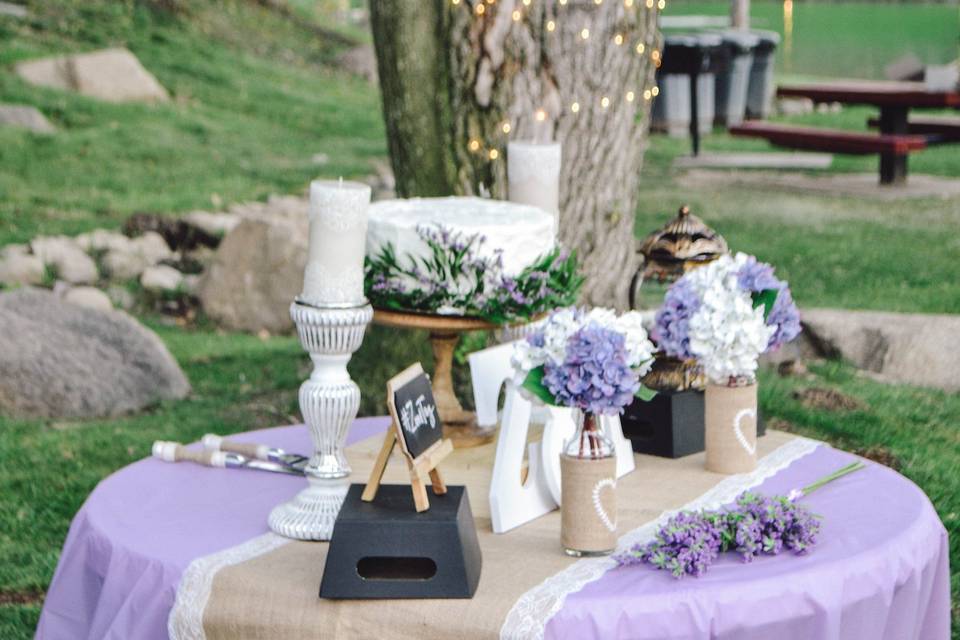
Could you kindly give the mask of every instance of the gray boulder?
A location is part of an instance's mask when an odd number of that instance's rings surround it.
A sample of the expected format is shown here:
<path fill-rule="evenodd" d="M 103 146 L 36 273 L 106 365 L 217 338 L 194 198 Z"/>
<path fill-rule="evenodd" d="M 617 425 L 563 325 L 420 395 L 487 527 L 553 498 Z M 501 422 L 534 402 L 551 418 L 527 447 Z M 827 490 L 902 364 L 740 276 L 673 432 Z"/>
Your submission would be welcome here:
<path fill-rule="evenodd" d="M 914 314 L 826 309 L 803 310 L 802 316 L 804 328 L 803 338 L 819 355 L 844 358 L 860 369 L 870 372 L 884 381 L 939 388 L 949 391 L 960 391 L 960 360 L 957 356 L 956 336 L 960 334 L 960 315 Z"/>
<path fill-rule="evenodd" d="M 56 129 L 50 121 L 38 110 L 34 107 L 22 105 L 0 105 L 0 125 L 16 127 L 44 134 L 54 133 Z"/>
<path fill-rule="evenodd" d="M 121 311 L 102 312 L 67 303 L 51 293 L 35 289 L 21 289 L 0 295 L 0 363 L 0 413 L 19 417 L 64 418 L 85 418 L 113 416 L 140 410 L 164 399 L 181 399 L 190 392 L 190 384 L 160 339 L 152 332 Z"/>
<path fill-rule="evenodd" d="M 292 329 L 288 306 L 301 291 L 307 255 L 307 217 L 301 211 L 290 215 L 246 219 L 227 235 L 219 247 L 214 260 L 201 279 L 197 292 L 205 312 L 222 326 L 229 329 L 253 332 L 266 330 L 274 334 Z"/>
<path fill-rule="evenodd" d="M 76 92 L 86 96 L 112 102 L 126 102 L 130 101 L 155 102 L 170 100 L 168 93 L 153 75 L 149 73 L 129 50 L 121 48 L 113 48 L 88 53 L 46 58 L 18 63 L 14 70 L 24 81 L 37 86 Z"/>

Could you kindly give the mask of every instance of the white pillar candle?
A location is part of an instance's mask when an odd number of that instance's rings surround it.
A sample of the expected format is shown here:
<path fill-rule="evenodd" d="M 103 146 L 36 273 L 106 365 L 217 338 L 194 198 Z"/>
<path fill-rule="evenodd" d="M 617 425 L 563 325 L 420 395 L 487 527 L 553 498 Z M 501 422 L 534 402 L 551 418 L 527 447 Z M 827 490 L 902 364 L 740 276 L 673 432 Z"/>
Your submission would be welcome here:
<path fill-rule="evenodd" d="M 371 196 L 371 187 L 361 183 L 340 180 L 336 181 L 312 181 L 310 187 L 308 259 L 305 271 L 302 300 L 317 305 L 330 305 L 357 304 L 363 302 L 364 262 L 367 226 L 367 211 Z"/>
<path fill-rule="evenodd" d="M 561 163 L 561 145 L 557 143 L 540 143 L 525 141 L 510 141 L 508 145 L 507 171 L 508 175 L 508 195 L 509 201 L 536 206 L 553 214 L 557 229 L 559 221 L 559 182 Z"/>

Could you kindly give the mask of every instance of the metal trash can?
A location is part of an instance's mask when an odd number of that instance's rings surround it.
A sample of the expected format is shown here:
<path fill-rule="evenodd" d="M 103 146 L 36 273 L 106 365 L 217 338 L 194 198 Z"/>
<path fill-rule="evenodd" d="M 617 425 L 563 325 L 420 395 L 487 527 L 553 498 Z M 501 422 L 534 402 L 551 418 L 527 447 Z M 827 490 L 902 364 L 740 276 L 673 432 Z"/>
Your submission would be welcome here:
<path fill-rule="evenodd" d="M 765 119 L 770 116 L 774 89 L 773 75 L 774 71 L 775 50 L 781 41 L 779 33 L 772 31 L 757 31 L 751 32 L 760 38 L 754 50 L 753 61 L 750 71 L 750 75 L 746 109 L 746 117 L 752 119 Z"/>
<path fill-rule="evenodd" d="M 714 103 L 715 67 L 714 59 L 724 43 L 719 34 L 709 33 L 700 34 L 670 35 L 664 37 L 663 52 L 663 63 L 657 74 L 658 95 L 653 104 L 651 126 L 654 130 L 666 132 L 672 136 L 682 137 L 689 134 L 691 113 L 691 75 L 696 75 L 698 130 L 701 134 L 709 133 L 713 126 L 715 111 Z"/>
<path fill-rule="evenodd" d="M 727 50 L 728 62 L 725 68 L 716 74 L 715 91 L 715 125 L 725 127 L 741 124 L 745 116 L 747 97 L 753 60 L 753 52 L 761 40 L 757 34 L 741 30 L 726 30 L 719 33 Z"/>

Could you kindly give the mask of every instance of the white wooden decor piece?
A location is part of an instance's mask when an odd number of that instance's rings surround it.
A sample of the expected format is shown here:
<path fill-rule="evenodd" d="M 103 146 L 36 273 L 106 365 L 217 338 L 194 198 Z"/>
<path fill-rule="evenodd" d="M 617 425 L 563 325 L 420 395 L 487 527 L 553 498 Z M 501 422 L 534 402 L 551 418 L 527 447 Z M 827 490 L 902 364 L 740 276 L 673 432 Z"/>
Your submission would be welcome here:
<path fill-rule="evenodd" d="M 553 510 L 560 504 L 560 455 L 563 443 L 573 436 L 575 427 L 571 410 L 566 408 L 536 406 L 524 397 L 510 380 L 513 375 L 511 362 L 512 342 L 469 354 L 469 359 L 478 423 L 483 426 L 494 425 L 497 421 L 500 390 L 506 384 L 505 400 L 489 496 L 494 533 L 503 533 Z M 623 435 L 618 416 L 603 416 L 602 420 L 614 443 L 617 460 L 617 477 L 622 476 L 634 470 L 635 466 L 631 444 Z M 527 444 L 529 427 L 533 414 L 544 417 L 545 424 L 541 441 Z M 522 469 L 525 446 L 529 465 L 526 480 L 522 482 Z"/>

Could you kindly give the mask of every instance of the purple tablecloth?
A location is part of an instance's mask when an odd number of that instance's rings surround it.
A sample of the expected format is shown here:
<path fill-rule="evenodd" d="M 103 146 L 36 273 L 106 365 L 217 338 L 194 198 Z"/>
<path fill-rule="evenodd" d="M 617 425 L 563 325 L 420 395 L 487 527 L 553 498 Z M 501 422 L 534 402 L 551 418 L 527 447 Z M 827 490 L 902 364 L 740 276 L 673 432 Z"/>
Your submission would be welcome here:
<path fill-rule="evenodd" d="M 700 578 L 675 580 L 665 572 L 632 568 L 616 569 L 567 598 L 564 607 L 547 623 L 547 638 L 622 638 L 658 640 L 704 638 L 743 640 L 948 640 L 950 632 L 950 579 L 947 534 L 929 500 L 918 487 L 887 467 L 871 463 L 867 468 L 835 482 L 803 499 L 804 504 L 823 517 L 822 532 L 814 552 L 804 556 L 784 555 L 757 559 L 747 568 L 730 553 Z M 768 494 L 785 494 L 852 462 L 854 456 L 823 445 L 762 484 L 758 490 Z"/>
<path fill-rule="evenodd" d="M 732 559 L 720 561 L 704 578 L 676 581 L 664 573 L 642 568 L 614 570 L 570 596 L 544 629 L 547 638 L 681 638 L 878 640 L 947 640 L 949 633 L 950 590 L 946 532 L 925 495 L 909 481 L 880 465 L 872 465 L 804 499 L 825 520 L 821 540 L 814 553 L 804 557 L 761 558 L 747 568 Z M 272 507 L 302 489 L 303 479 L 272 476 L 269 483 L 255 472 L 238 472 L 164 463 L 148 459 L 124 468 L 101 482 L 74 519 L 42 613 L 36 637 L 46 640 L 89 638 L 166 638 L 168 618 L 182 573 L 193 560 L 238 545 L 266 532 L 266 517 Z M 759 491 L 783 494 L 851 461 L 850 455 L 822 445 L 761 485 Z M 302 427 L 285 427 L 236 437 L 301 451 L 309 449 L 309 436 Z M 348 439 L 352 443 L 386 428 L 387 418 L 359 419 Z"/>
<path fill-rule="evenodd" d="M 302 477 L 274 475 L 266 483 L 261 473 L 208 468 L 187 463 L 173 464 L 147 458 L 115 472 L 96 487 L 73 520 L 56 571 L 46 597 L 36 636 L 40 640 L 72 640 L 87 639 L 147 640 L 168 638 L 167 623 L 181 575 L 194 559 L 233 547 L 269 531 L 266 519 L 272 507 L 294 496 L 306 485 Z M 310 452 L 310 436 L 302 425 L 231 435 L 237 441 L 260 442 L 292 451 Z M 349 431 L 348 445 L 387 429 L 389 417 L 359 419 Z"/>

